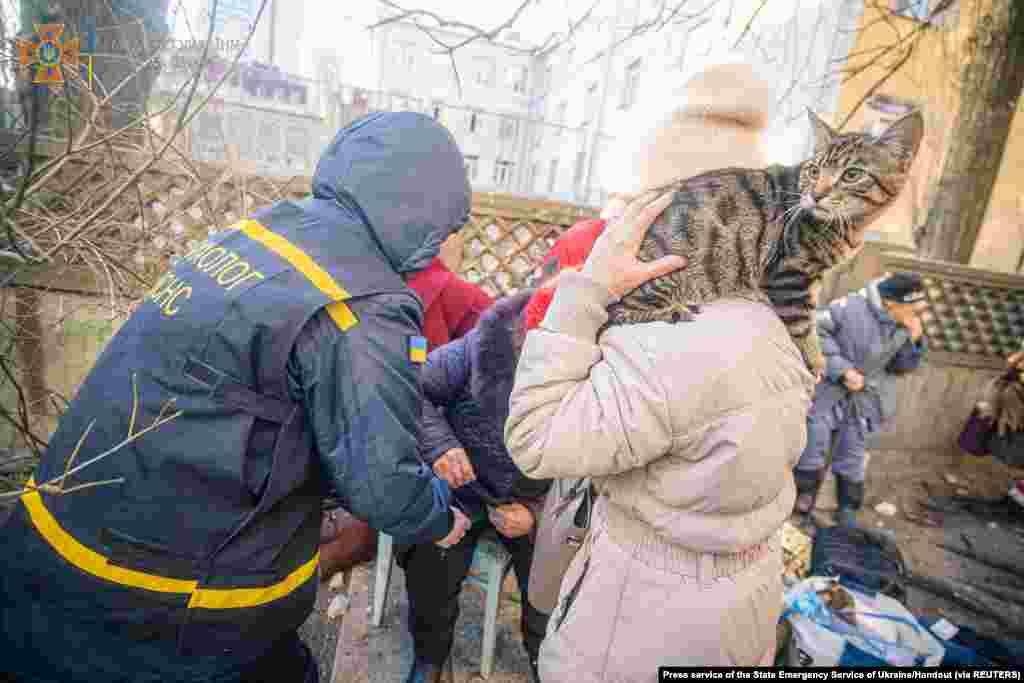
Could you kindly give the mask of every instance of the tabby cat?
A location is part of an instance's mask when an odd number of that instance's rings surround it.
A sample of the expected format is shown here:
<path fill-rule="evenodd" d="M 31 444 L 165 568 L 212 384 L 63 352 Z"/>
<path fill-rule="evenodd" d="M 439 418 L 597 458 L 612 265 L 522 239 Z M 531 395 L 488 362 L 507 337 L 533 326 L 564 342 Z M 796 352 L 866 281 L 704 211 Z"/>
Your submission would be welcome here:
<path fill-rule="evenodd" d="M 774 166 L 761 170 L 728 168 L 673 182 L 662 190 L 675 190 L 671 204 L 647 232 L 637 257 L 646 262 L 671 253 L 687 257 L 688 267 L 642 285 L 609 308 L 609 326 L 656 321 L 691 321 L 701 305 L 729 296 L 768 302 L 782 319 L 811 371 L 819 376 L 824 364 L 814 320 L 821 277 L 831 268 L 854 257 L 862 247 L 866 228 L 897 198 L 905 183 L 923 134 L 923 118 L 918 110 L 904 116 L 877 137 L 863 133 L 837 133 L 808 109 L 815 139 L 814 153 L 810 159 L 792 167 Z"/>

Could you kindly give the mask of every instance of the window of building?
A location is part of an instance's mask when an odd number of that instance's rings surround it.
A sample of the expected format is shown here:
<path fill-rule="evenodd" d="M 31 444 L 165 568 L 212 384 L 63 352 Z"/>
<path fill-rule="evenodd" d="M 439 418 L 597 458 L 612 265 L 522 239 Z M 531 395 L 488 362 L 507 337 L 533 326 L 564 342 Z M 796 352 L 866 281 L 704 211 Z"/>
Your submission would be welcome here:
<path fill-rule="evenodd" d="M 479 125 L 479 118 L 477 112 L 471 112 L 469 119 L 469 133 L 474 133 L 478 131 Z"/>
<path fill-rule="evenodd" d="M 893 12 L 901 16 L 920 21 L 924 21 L 928 20 L 930 13 L 929 0 L 892 0 L 892 8 Z"/>
<path fill-rule="evenodd" d="M 684 66 L 689 42 L 688 38 L 689 32 L 681 32 L 674 36 L 670 55 L 671 59 L 671 68 L 675 70 L 682 70 Z"/>
<path fill-rule="evenodd" d="M 479 159 L 478 156 L 472 155 L 466 155 L 464 158 L 466 172 L 468 179 L 472 181 L 476 179 L 478 174 Z"/>
<path fill-rule="evenodd" d="M 636 59 L 628 66 L 626 70 L 623 89 L 621 95 L 620 104 L 620 108 L 627 109 L 635 104 L 638 90 L 642 63 L 641 59 Z"/>
<path fill-rule="evenodd" d="M 909 100 L 882 94 L 876 94 L 867 101 L 867 122 L 865 126 L 865 131 L 874 136 L 879 136 L 894 122 L 903 116 L 909 113 L 915 108 L 915 104 Z"/>
<path fill-rule="evenodd" d="M 508 84 L 512 91 L 518 93 L 525 93 L 527 82 L 527 70 L 525 66 L 517 65 L 509 68 L 507 74 Z"/>
<path fill-rule="evenodd" d="M 495 164 L 493 179 L 496 186 L 501 187 L 506 187 L 510 184 L 514 167 L 513 162 L 499 160 Z"/>
<path fill-rule="evenodd" d="M 554 193 L 557 177 L 559 160 L 556 158 L 549 161 L 549 179 L 547 192 L 550 194 Z"/>
<path fill-rule="evenodd" d="M 261 143 L 259 149 L 259 156 L 261 160 L 271 164 L 278 164 L 281 160 L 281 131 L 277 124 L 269 121 L 263 121 L 259 126 L 257 135 Z"/>
<path fill-rule="evenodd" d="M 310 147 L 310 136 L 306 129 L 292 126 L 286 130 L 285 147 L 286 159 L 288 167 L 299 168 L 305 168 L 309 157 Z"/>
<path fill-rule="evenodd" d="M 586 154 L 584 150 L 577 153 L 574 173 L 573 184 L 574 187 L 578 187 L 582 181 L 585 168 L 585 162 Z"/>
<path fill-rule="evenodd" d="M 929 22 L 933 25 L 938 25 L 947 28 L 951 27 L 950 21 L 955 21 L 958 14 L 958 2 L 944 3 L 940 0 L 890 0 L 893 13 L 916 21 Z"/>
<path fill-rule="evenodd" d="M 514 140 L 518 137 L 519 123 L 518 119 L 512 118 L 502 118 L 500 121 L 499 136 L 501 139 L 508 140 Z"/>
<path fill-rule="evenodd" d="M 414 43 L 408 42 L 398 42 L 395 47 L 394 59 L 397 66 L 402 69 L 409 71 L 414 70 L 416 60 L 415 55 L 416 47 Z"/>
<path fill-rule="evenodd" d="M 562 101 L 558 106 L 555 124 L 552 128 L 552 132 L 555 137 L 559 137 L 563 134 L 566 121 L 568 104 L 566 101 Z"/>
<path fill-rule="evenodd" d="M 587 125 L 595 116 L 598 104 L 597 98 L 598 84 L 596 81 L 592 81 L 587 87 L 584 103 L 584 108 L 582 125 Z"/>
<path fill-rule="evenodd" d="M 480 86 L 489 87 L 494 85 L 495 73 L 495 63 L 493 59 L 485 58 L 476 58 L 473 63 L 474 69 L 474 79 L 476 84 Z"/>
<path fill-rule="evenodd" d="M 534 162 L 531 167 L 530 174 L 528 192 L 537 192 L 537 184 L 539 180 L 540 168 L 540 162 Z"/>

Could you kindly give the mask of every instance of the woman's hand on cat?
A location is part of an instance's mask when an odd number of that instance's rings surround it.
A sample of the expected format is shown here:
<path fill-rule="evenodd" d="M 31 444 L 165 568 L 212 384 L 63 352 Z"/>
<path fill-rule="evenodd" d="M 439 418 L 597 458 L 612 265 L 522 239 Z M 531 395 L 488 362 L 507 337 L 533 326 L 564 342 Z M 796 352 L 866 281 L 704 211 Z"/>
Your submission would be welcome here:
<path fill-rule="evenodd" d="M 686 259 L 677 255 L 669 255 L 650 262 L 643 262 L 636 258 L 642 242 L 650 226 L 671 202 L 672 196 L 670 192 L 659 196 L 655 193 L 647 193 L 629 204 L 621 217 L 608 225 L 596 242 L 582 270 L 583 275 L 606 288 L 616 300 L 648 281 L 685 267 Z"/>

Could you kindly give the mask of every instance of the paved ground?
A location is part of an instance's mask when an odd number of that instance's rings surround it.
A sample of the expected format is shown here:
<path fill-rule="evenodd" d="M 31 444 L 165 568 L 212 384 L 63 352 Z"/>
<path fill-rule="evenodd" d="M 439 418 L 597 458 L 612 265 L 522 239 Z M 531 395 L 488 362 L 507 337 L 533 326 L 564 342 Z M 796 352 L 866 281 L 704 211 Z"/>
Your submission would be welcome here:
<path fill-rule="evenodd" d="M 412 666 L 412 642 L 405 626 L 408 610 L 402 570 L 396 566 L 393 572 L 386 608 L 380 629 L 369 626 L 369 607 L 372 603 L 374 564 L 370 562 L 352 571 L 350 589 L 354 604 L 345 618 L 349 632 L 341 638 L 340 651 L 349 650 L 349 657 L 340 657 L 344 663 L 331 682 L 329 677 L 338 647 L 338 623 L 326 624 L 326 607 L 329 596 L 326 586 L 322 587 L 318 608 L 302 630 L 303 638 L 319 656 L 321 668 L 321 683 L 351 683 L 366 681 L 373 683 L 393 683 L 403 681 Z M 529 680 L 527 658 L 522 648 L 519 627 L 520 610 L 513 577 L 510 573 L 500 606 L 494 670 L 487 683 L 525 683 Z M 483 682 L 479 674 L 482 646 L 484 603 L 482 591 L 467 581 L 460 602 L 461 611 L 453 653 L 454 683 Z M 363 606 L 355 605 L 356 597 L 362 597 Z"/>
<path fill-rule="evenodd" d="M 865 508 L 860 521 L 863 526 L 889 530 L 894 533 L 909 569 L 918 574 L 966 580 L 980 585 L 992 579 L 1007 581 L 1015 578 L 944 549 L 940 545 L 964 546 L 964 536 L 979 550 L 997 555 L 1012 565 L 1024 568 L 1024 543 L 1017 531 L 1024 523 L 1024 512 L 1016 524 L 982 521 L 968 514 L 933 514 L 932 519 L 941 525 L 935 528 L 922 524 L 918 515 L 921 511 L 920 504 L 928 495 L 939 496 L 965 495 L 996 498 L 1006 494 L 1010 480 L 1024 478 L 1024 471 L 1006 467 L 988 458 L 976 458 L 954 452 L 941 453 L 932 451 L 873 451 L 868 471 Z M 908 592 L 907 605 L 915 614 L 941 615 L 956 623 L 969 625 L 994 635 L 1002 633 L 1005 629 L 993 621 L 925 591 L 912 588 Z M 882 502 L 892 503 L 899 511 L 892 517 L 877 513 L 874 508 Z M 826 523 L 831 516 L 819 513 L 818 518 Z M 1023 568 L 1017 580 L 1024 581 Z"/>
<path fill-rule="evenodd" d="M 932 495 L 964 495 L 997 497 L 1005 494 L 1010 478 L 1024 478 L 1022 470 L 1012 470 L 987 459 L 976 459 L 952 453 L 897 451 L 874 451 L 870 462 L 863 525 L 891 530 L 896 537 L 910 569 L 919 574 L 966 579 L 980 584 L 1002 573 L 942 549 L 939 544 L 963 545 L 964 535 L 979 549 L 996 553 L 1014 565 L 1024 567 L 1024 541 L 1007 523 L 993 525 L 966 515 L 940 515 L 941 526 L 935 529 L 919 523 L 919 504 L 930 491 Z M 374 565 L 370 563 L 353 570 L 350 589 L 354 604 L 346 620 L 347 633 L 338 649 L 337 625 L 322 627 L 327 595 L 321 597 L 320 611 L 312 616 L 303 633 L 321 657 L 322 683 L 345 683 L 354 682 L 389 683 L 403 681 L 411 666 L 412 644 L 404 626 L 407 613 L 403 572 L 395 567 L 382 626 L 378 630 L 368 626 Z M 510 575 L 501 605 L 495 669 L 488 683 L 527 683 L 529 669 L 519 636 L 519 609 Z M 468 585 L 461 598 L 461 613 L 453 655 L 455 683 L 478 681 L 482 634 L 483 593 Z M 1001 625 L 929 593 L 911 588 L 906 605 L 917 614 L 940 614 L 958 624 L 966 624 L 993 635 L 1003 632 Z M 329 679 L 336 650 L 348 652 L 345 671 Z M 890 518 L 873 510 L 883 502 L 895 504 L 898 513 Z M 822 523 L 830 523 L 828 512 L 817 514 Z"/>

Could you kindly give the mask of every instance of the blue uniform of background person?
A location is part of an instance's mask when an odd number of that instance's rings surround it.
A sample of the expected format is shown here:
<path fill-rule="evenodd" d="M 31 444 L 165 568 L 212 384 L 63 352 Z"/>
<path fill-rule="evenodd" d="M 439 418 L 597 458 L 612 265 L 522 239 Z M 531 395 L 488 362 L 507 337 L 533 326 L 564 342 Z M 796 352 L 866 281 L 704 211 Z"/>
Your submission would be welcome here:
<path fill-rule="evenodd" d="M 418 423 L 421 407 L 420 364 L 410 350 L 421 329 L 423 307 L 402 277 L 428 266 L 445 239 L 468 219 L 471 195 L 461 154 L 449 132 L 427 116 L 404 112 L 369 115 L 342 130 L 321 157 L 313 181 L 313 197 L 298 203 L 279 202 L 179 259 L 108 344 L 63 417 L 34 476 L 38 483 L 59 475 L 82 433 L 90 431 L 76 462 L 83 463 L 156 418 L 167 399 L 181 416 L 77 474 L 71 484 L 122 478 L 124 483 L 99 486 L 61 497 L 37 492 L 23 497 L 0 532 L 0 673 L 22 683 L 316 681 L 317 668 L 295 632 L 313 609 L 317 590 L 317 550 L 324 495 L 332 492 L 352 514 L 403 543 L 439 542 L 454 528 L 449 488 L 418 459 Z M 138 416 L 131 413 L 133 392 L 139 399 Z"/>
<path fill-rule="evenodd" d="M 869 283 L 864 289 L 833 302 L 818 317 L 818 331 L 827 364 L 825 378 L 817 387 L 808 418 L 808 442 L 795 471 L 798 492 L 797 511 L 805 514 L 811 510 L 826 471 L 826 460 L 833 438 L 832 467 L 837 483 L 841 522 L 851 524 L 863 503 L 865 471 L 865 437 L 879 430 L 895 414 L 895 376 L 915 370 L 921 364 L 926 348 L 924 337 L 914 342 L 907 327 L 896 320 L 890 312 L 892 304 L 912 305 L 923 298 L 920 281 L 916 276 L 898 273 Z M 844 373 L 853 368 L 865 376 L 864 391 L 851 391 L 843 381 Z"/>

